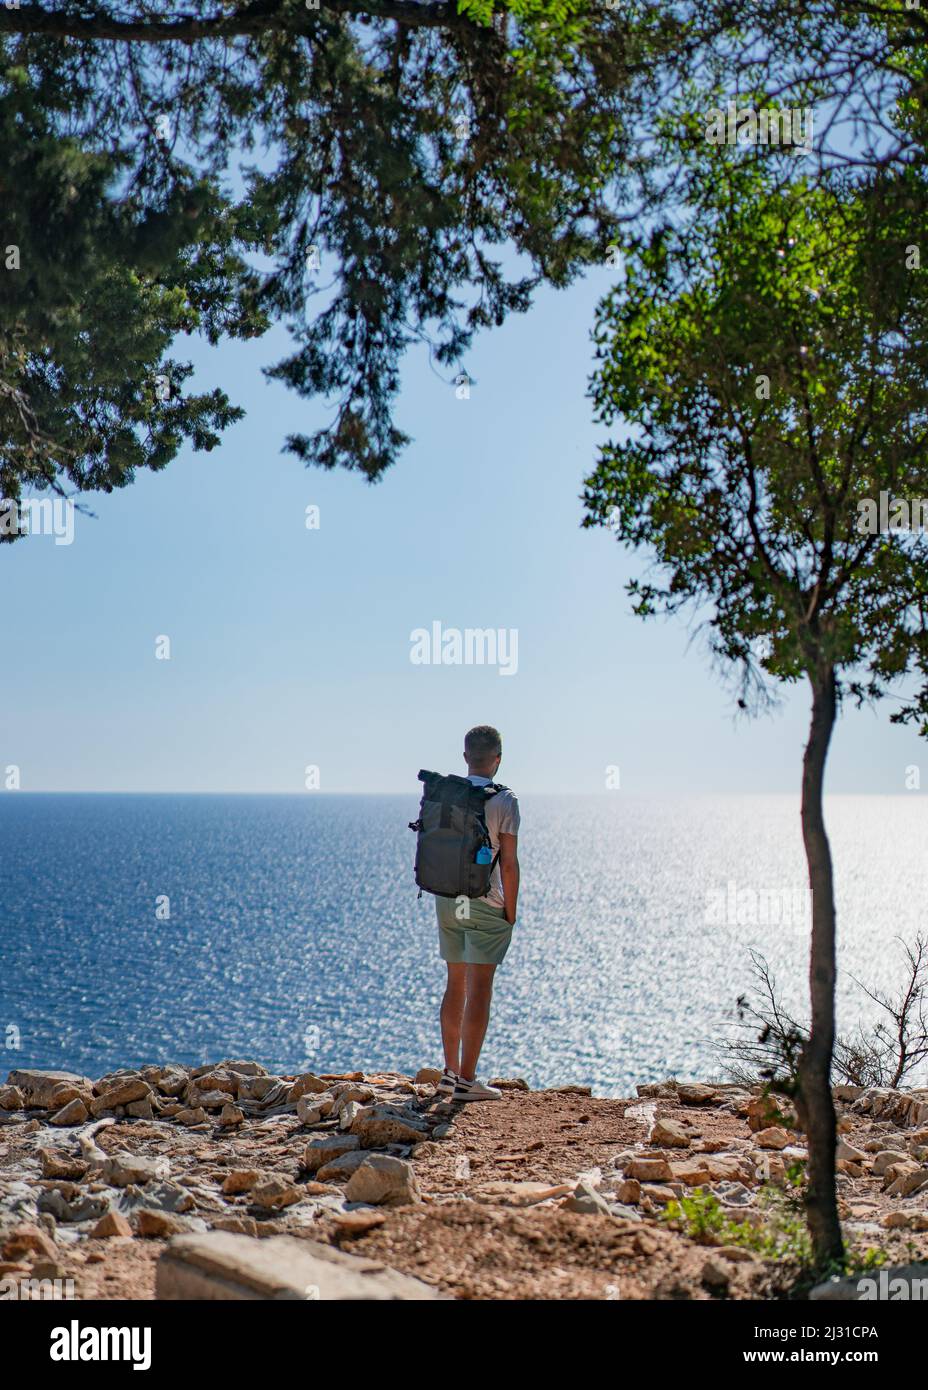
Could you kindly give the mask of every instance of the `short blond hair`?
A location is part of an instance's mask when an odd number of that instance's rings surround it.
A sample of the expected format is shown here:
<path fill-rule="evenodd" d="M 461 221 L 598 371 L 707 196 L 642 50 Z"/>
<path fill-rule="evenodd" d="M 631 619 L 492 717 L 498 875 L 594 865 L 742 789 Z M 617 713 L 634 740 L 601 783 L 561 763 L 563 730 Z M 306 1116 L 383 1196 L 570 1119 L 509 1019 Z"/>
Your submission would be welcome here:
<path fill-rule="evenodd" d="M 497 729 L 488 725 L 482 725 L 471 728 L 465 736 L 464 743 L 465 756 L 470 760 L 480 762 L 498 755 L 501 756 L 502 748 L 501 737 Z"/>

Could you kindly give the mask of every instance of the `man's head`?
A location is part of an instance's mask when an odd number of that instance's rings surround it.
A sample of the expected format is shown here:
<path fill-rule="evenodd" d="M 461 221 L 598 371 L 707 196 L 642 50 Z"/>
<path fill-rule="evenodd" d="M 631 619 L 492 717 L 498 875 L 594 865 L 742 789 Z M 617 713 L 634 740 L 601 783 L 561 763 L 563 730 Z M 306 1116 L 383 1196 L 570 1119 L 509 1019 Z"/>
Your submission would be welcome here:
<path fill-rule="evenodd" d="M 483 725 L 472 728 L 465 736 L 464 745 L 464 757 L 470 774 L 480 776 L 493 777 L 500 766 L 502 746 L 500 733 L 493 726 Z"/>

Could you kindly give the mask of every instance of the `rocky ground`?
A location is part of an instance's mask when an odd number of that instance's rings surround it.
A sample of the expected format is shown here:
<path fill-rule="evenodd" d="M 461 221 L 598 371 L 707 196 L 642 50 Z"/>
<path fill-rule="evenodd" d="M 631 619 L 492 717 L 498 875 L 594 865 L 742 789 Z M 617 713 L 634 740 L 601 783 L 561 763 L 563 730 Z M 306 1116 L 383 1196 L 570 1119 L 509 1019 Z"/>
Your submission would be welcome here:
<path fill-rule="evenodd" d="M 733 1086 L 666 1083 L 640 1086 L 635 1099 L 598 1099 L 577 1085 L 532 1092 L 521 1080 L 504 1080 L 502 1101 L 459 1106 L 433 1100 L 434 1073 L 271 1076 L 258 1062 L 223 1061 L 206 1067 L 152 1066 L 91 1079 L 60 1072 L 14 1071 L 0 1088 L 0 1296 L 22 1297 L 50 1282 L 75 1298 L 154 1298 L 156 1264 L 172 1235 L 222 1229 L 256 1237 L 283 1233 L 335 1244 L 465 1299 L 774 1298 L 789 1296 L 797 1277 L 793 1260 L 748 1247 L 732 1228 L 694 1232 L 675 1229 L 664 1219 L 669 1202 L 701 1191 L 714 1193 L 724 1216 L 781 1241 L 795 1228 L 785 1197 L 790 1166 L 806 1154 L 790 1116 L 755 1091 Z M 928 1093 L 838 1087 L 840 1200 L 847 1238 L 858 1252 L 879 1248 L 891 1264 L 928 1258 Z"/>

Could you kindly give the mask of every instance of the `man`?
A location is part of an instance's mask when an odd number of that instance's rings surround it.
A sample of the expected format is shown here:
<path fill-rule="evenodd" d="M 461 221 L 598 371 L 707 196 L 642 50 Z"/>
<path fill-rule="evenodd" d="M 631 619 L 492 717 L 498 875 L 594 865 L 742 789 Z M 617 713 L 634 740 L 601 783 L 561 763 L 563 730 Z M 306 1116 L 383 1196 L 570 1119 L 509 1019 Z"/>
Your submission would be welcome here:
<path fill-rule="evenodd" d="M 447 965 L 447 983 L 440 1014 L 445 1066 L 436 1093 L 458 1102 L 500 1099 L 501 1091 L 476 1080 L 477 1063 L 487 1029 L 495 970 L 508 952 L 516 916 L 520 874 L 516 847 L 520 816 L 517 798 L 507 789 L 487 799 L 485 814 L 493 855 L 498 856 L 485 897 L 460 900 L 436 895 L 440 950 Z M 501 736 L 495 728 L 486 725 L 473 728 L 465 735 L 464 751 L 468 780 L 481 787 L 493 781 L 501 763 Z"/>

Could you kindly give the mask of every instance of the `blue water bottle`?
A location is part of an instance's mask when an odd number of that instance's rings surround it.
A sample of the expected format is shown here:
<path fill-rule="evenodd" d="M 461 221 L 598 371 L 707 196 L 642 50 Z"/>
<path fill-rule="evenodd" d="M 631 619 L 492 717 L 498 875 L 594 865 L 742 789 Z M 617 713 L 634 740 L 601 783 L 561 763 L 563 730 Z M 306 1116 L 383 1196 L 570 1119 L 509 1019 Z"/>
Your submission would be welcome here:
<path fill-rule="evenodd" d="M 479 865 L 488 865 L 492 863 L 492 853 L 489 846 L 483 845 L 478 849 L 475 862 Z"/>

